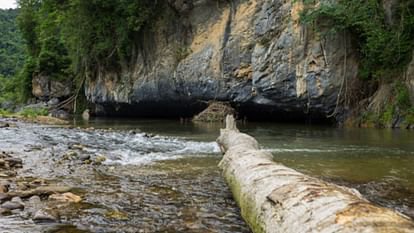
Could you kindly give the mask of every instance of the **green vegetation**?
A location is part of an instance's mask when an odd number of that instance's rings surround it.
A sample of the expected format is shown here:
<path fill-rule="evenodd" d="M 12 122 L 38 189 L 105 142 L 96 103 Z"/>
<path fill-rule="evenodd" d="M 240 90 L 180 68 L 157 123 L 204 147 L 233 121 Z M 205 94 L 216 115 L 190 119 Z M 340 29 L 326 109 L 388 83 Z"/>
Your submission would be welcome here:
<path fill-rule="evenodd" d="M 21 13 L 18 19 L 19 25 L 25 38 L 30 56 L 35 65 L 34 74 L 42 73 L 53 78 L 76 78 L 83 81 L 83 76 L 100 71 L 119 68 L 123 62 L 128 61 L 132 56 L 131 52 L 136 43 L 136 38 L 144 25 L 153 15 L 157 1 L 143 0 L 136 1 L 118 0 L 96 0 L 92 1 L 74 0 L 63 0 L 59 1 L 51 0 L 19 0 L 18 3 L 21 8 Z"/>
<path fill-rule="evenodd" d="M 391 94 L 387 103 L 380 112 L 365 111 L 361 114 L 360 121 L 362 124 L 368 127 L 389 127 L 393 125 L 394 121 L 399 120 L 402 127 L 406 127 L 414 123 L 414 107 L 411 103 L 409 97 L 409 92 L 406 86 L 402 83 L 397 81 L 397 82 L 393 84 L 393 90 Z"/>
<path fill-rule="evenodd" d="M 303 0 L 306 6 L 301 16 L 302 22 L 313 25 L 325 33 L 333 33 L 345 31 L 350 32 L 359 50 L 361 61 L 360 77 L 367 79 L 383 79 L 395 78 L 395 73 L 401 73 L 409 61 L 414 47 L 414 1 L 410 0 L 401 0 L 397 6 L 392 11 L 392 22 L 387 21 L 385 11 L 381 0 L 340 0 L 335 3 L 327 1 L 316 7 L 313 6 L 314 0 Z"/>
<path fill-rule="evenodd" d="M 0 117 L 7 117 L 11 115 L 12 113 L 4 109 L 0 108 Z"/>
<path fill-rule="evenodd" d="M 16 76 L 19 76 L 19 72 L 24 65 L 25 56 L 24 47 L 24 42 L 17 26 L 16 19 L 19 11 L 15 9 L 4 10 L 0 9 L 0 104 L 7 103 L 11 104 L 22 100 L 21 96 L 17 93 L 24 93 L 23 82 Z"/>
<path fill-rule="evenodd" d="M 21 37 L 15 20 L 18 14 L 18 10 L 14 9 L 4 10 L 0 9 L 0 72 L 0 76 L 9 77 L 13 76 L 20 70 L 25 58 L 24 51 L 24 43 Z"/>
<path fill-rule="evenodd" d="M 157 1 L 147 0 L 130 1 L 126 0 L 95 0 L 91 1 L 77 0 L 18 0 L 19 10 L 0 10 L 0 26 L 1 33 L 0 52 L 0 104 L 7 102 L 25 102 L 31 95 L 31 83 L 33 76 L 42 75 L 57 80 L 73 80 L 74 85 L 80 88 L 86 78 L 93 78 L 96 73 L 108 70 L 115 71 L 132 59 L 133 48 L 137 46 L 142 29 L 155 14 L 155 10 L 158 6 Z"/>
<path fill-rule="evenodd" d="M 18 115 L 28 118 L 36 118 L 38 116 L 44 116 L 48 115 L 48 109 L 46 108 L 24 108 L 23 110 L 18 113 Z"/>
<path fill-rule="evenodd" d="M 387 82 L 393 86 L 393 96 L 390 97 L 389 102 L 380 113 L 368 112 L 361 113 L 360 117 L 362 124 L 369 126 L 375 125 L 383 127 L 392 125 L 394 120 L 401 117 L 406 125 L 414 122 L 414 113 L 412 104 L 409 95 L 409 90 L 402 80 L 404 72 L 412 57 L 412 53 L 414 49 L 414 1 L 410 0 L 405 0 L 395 1 L 395 6 L 385 9 L 382 0 L 340 0 L 333 3 L 330 1 L 324 1 L 318 5 L 312 0 L 303 0 L 305 7 L 301 15 L 301 21 L 306 24 L 310 25 L 319 32 L 322 37 L 331 34 L 347 32 L 347 34 L 351 35 L 353 44 L 357 46 L 361 65 L 359 71 L 359 77 L 369 82 L 375 82 L 380 85 Z"/>

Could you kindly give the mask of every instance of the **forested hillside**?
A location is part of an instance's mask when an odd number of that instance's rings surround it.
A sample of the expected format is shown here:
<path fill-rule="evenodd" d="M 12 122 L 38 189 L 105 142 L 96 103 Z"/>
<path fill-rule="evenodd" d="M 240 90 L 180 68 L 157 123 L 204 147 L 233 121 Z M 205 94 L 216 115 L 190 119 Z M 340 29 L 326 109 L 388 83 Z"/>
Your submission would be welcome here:
<path fill-rule="evenodd" d="M 40 74 L 49 76 L 53 79 L 68 78 L 74 78 L 99 69 L 106 69 L 117 68 L 122 59 L 128 59 L 134 42 L 134 35 L 148 19 L 156 3 L 152 1 L 110 1 L 106 0 L 88 1 L 71 0 L 63 1 L 45 0 L 41 1 L 25 0 L 20 0 L 21 13 L 18 21 L 28 46 L 30 67 L 29 73 Z"/>
<path fill-rule="evenodd" d="M 22 65 L 24 61 L 24 44 L 17 26 L 16 20 L 18 13 L 18 9 L 12 9 L 6 10 L 0 9 L 0 75 L 5 76 L 13 76 L 18 72 Z"/>
<path fill-rule="evenodd" d="M 15 9 L 10 9 L 6 10 L 0 9 L 0 108 L 4 107 L 9 108 L 15 105 L 14 103 L 24 101 L 23 96 L 28 96 L 30 92 L 30 78 L 23 80 L 18 77 L 22 68 L 26 58 L 25 45 L 20 32 L 18 28 L 17 21 L 19 10 Z"/>

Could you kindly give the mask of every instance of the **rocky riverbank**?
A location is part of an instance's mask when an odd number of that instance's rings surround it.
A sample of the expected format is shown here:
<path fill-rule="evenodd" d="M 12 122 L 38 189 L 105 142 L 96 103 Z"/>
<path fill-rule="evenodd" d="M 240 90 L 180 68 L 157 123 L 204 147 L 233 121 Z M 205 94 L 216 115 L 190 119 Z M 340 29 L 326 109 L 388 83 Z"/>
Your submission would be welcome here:
<path fill-rule="evenodd" d="M 239 216 L 238 210 L 216 167 L 219 160 L 209 155 L 200 156 L 201 151 L 216 151 L 215 144 L 190 142 L 143 133 L 139 129 L 131 130 L 121 130 L 48 126 L 1 119 L 5 127 L 0 128 L 0 147 L 2 152 L 0 162 L 1 197 L 0 206 L 0 231 L 15 232 L 120 232 L 159 232 L 172 231 L 203 232 L 209 230 L 223 232 L 250 232 Z M 135 161 L 128 161 L 121 156 L 135 154 Z M 186 159 L 186 155 L 193 153 L 195 157 Z M 164 159 L 164 162 L 150 162 Z"/>

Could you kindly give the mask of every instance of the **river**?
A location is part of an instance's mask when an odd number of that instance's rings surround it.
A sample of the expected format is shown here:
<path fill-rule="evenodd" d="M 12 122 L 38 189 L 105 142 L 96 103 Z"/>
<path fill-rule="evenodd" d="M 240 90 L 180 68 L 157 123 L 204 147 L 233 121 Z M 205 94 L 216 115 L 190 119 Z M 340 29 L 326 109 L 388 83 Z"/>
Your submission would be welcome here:
<path fill-rule="evenodd" d="M 0 150 L 13 152 L 24 160 L 24 167 L 19 172 L 19 177 L 39 177 L 74 187 L 76 193 L 83 197 L 83 202 L 60 211 L 60 223 L 37 224 L 18 215 L 0 217 L 0 232 L 249 232 L 217 167 L 221 157 L 218 147 L 214 141 L 218 135 L 220 124 L 184 123 L 172 120 L 98 119 L 91 120 L 88 124 L 75 122 L 73 128 L 48 127 L 18 123 L 16 128 L 0 129 Z M 414 218 L 414 132 L 403 130 L 355 129 L 337 129 L 332 127 L 267 123 L 246 123 L 239 126 L 240 130 L 256 137 L 264 149 L 272 152 L 276 161 L 310 175 L 358 189 L 367 199 L 384 206 L 391 207 Z M 83 145 L 80 153 L 93 156 L 104 155 L 107 159 L 103 165 L 92 165 L 76 161 L 62 162 L 63 155 L 75 145 Z"/>

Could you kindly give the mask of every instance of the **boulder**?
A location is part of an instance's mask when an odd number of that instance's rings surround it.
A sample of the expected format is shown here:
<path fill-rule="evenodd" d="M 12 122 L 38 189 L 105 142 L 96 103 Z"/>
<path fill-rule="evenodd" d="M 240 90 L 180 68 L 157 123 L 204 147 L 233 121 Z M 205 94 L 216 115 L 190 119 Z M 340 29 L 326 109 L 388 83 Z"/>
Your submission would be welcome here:
<path fill-rule="evenodd" d="M 36 97 L 40 99 L 46 99 L 61 98 L 70 96 L 72 92 L 72 85 L 70 80 L 56 80 L 46 75 L 41 75 L 43 74 L 33 77 L 32 82 L 32 94 Z"/>

